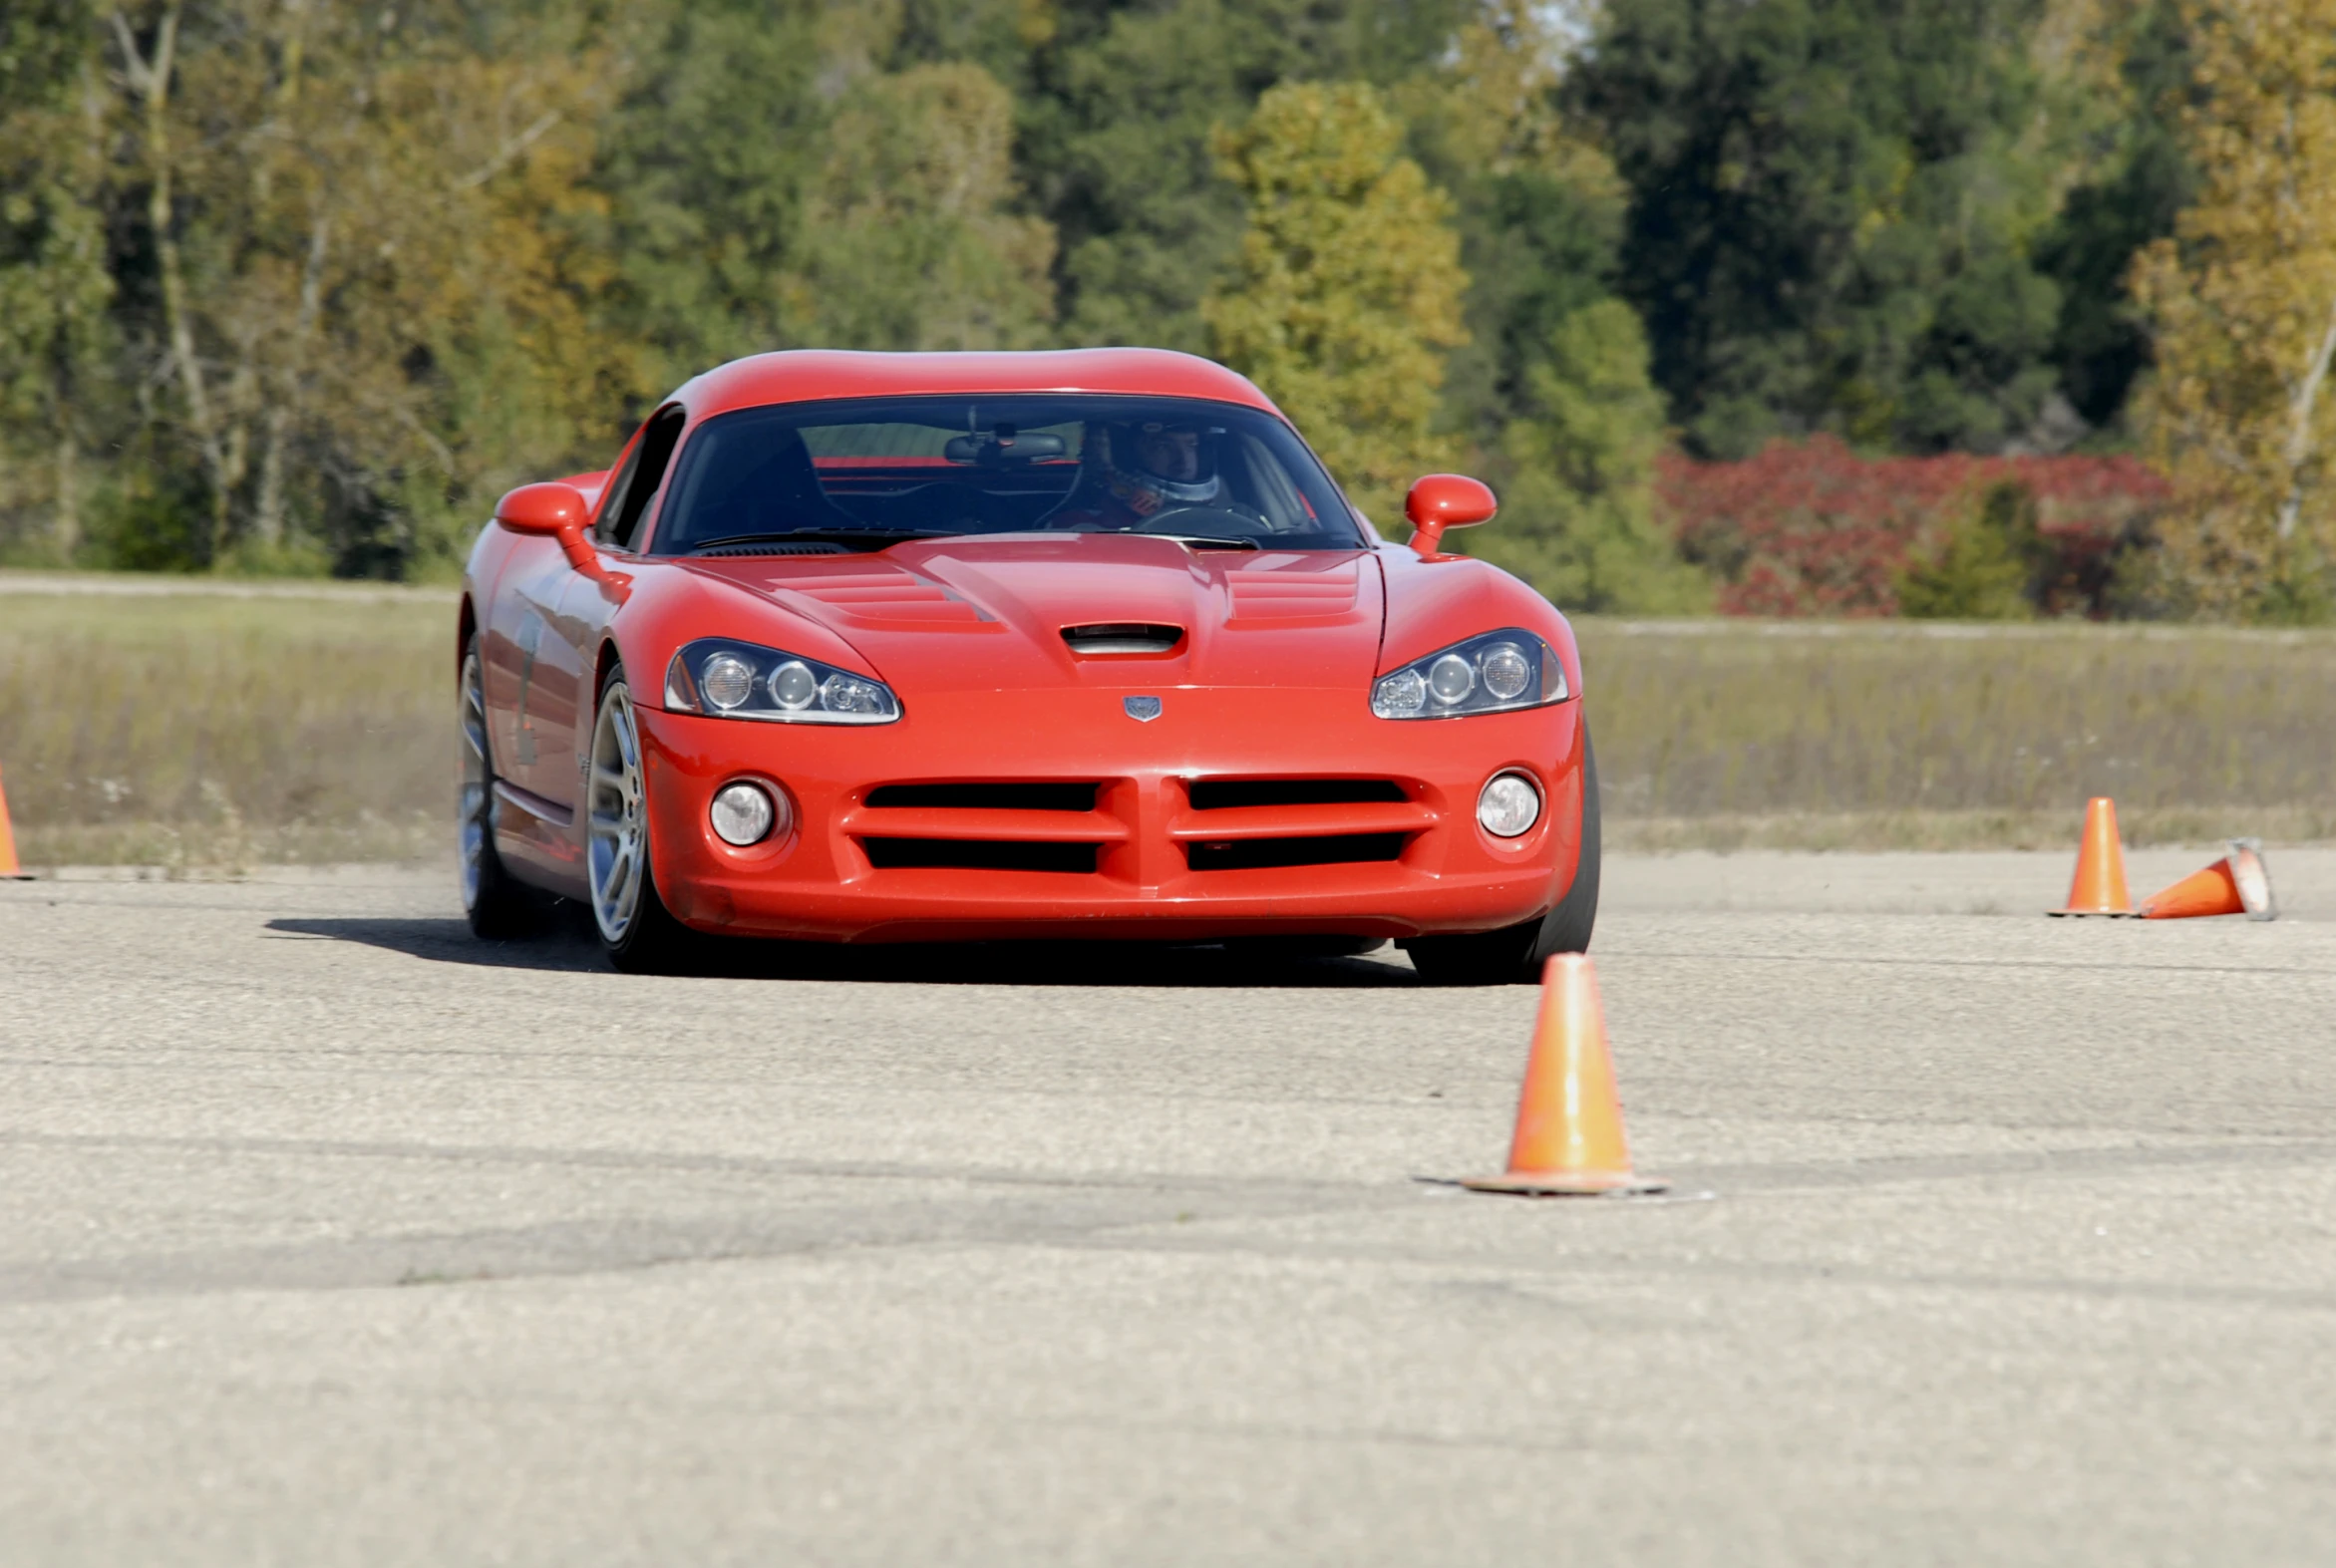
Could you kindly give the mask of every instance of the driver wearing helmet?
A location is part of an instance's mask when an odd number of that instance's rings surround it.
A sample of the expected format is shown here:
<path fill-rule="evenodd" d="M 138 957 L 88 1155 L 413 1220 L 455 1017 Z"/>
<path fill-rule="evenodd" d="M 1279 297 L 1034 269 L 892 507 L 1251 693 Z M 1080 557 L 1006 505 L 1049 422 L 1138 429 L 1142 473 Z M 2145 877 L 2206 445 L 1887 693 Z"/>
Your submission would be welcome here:
<path fill-rule="evenodd" d="M 1223 486 L 1214 462 L 1217 430 L 1201 425 L 1145 420 L 1130 422 L 1097 422 L 1088 426 L 1083 454 L 1084 470 L 1078 489 L 1063 510 L 1050 520 L 1055 524 L 1121 531 L 1140 529 L 1157 516 L 1184 508 L 1217 504 Z"/>

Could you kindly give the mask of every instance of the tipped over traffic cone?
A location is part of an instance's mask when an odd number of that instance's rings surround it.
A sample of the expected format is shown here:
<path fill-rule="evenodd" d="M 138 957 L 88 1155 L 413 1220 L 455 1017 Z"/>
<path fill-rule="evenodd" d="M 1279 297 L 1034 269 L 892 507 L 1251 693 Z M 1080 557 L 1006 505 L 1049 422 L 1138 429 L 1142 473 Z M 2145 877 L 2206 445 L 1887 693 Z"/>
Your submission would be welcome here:
<path fill-rule="evenodd" d="M 1593 1195 L 1661 1192 L 1667 1184 L 1638 1177 L 1631 1168 L 1594 972 L 1587 956 L 1569 953 L 1550 958 L 1544 969 L 1539 1010 L 1505 1174 L 1465 1179 L 1459 1184 L 1475 1190 L 1525 1195 Z"/>
<path fill-rule="evenodd" d="M 2208 867 L 2174 883 L 2144 901 L 2137 912 L 2146 919 L 2168 919 L 2242 914 L 2264 922 L 2276 917 L 2266 865 L 2257 839 L 2228 839 L 2226 856 Z"/>
<path fill-rule="evenodd" d="M 30 880 L 29 876 L 22 872 L 18 859 L 7 807 L 4 787 L 0 787 L 0 879 Z"/>
<path fill-rule="evenodd" d="M 2088 802 L 2078 862 L 2066 908 L 2048 911 L 2053 916 L 2092 916 L 2131 917 L 2135 916 L 2126 876 L 2114 802 L 2110 797 L 2094 797 Z"/>

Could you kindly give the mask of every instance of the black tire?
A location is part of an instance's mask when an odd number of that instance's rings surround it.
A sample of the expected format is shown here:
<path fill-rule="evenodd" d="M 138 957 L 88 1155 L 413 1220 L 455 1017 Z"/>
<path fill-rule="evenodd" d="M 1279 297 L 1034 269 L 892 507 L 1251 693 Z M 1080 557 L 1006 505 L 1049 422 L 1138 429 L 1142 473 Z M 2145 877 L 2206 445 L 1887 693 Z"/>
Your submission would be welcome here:
<path fill-rule="evenodd" d="M 1417 938 L 1401 944 L 1424 981 L 1437 985 L 1537 984 L 1545 961 L 1554 954 L 1587 952 L 1595 924 L 1601 869 L 1601 814 L 1594 753 L 1585 720 L 1583 730 L 1581 840 L 1574 878 L 1565 896 L 1544 916 L 1493 932 Z"/>
<path fill-rule="evenodd" d="M 588 900 L 595 932 L 612 967 L 627 973 L 678 973 L 690 968 L 700 945 L 694 934 L 671 914 L 654 883 L 645 781 L 628 685 L 621 665 L 613 665 L 602 682 L 596 701 L 585 796 Z"/>
<path fill-rule="evenodd" d="M 543 924 L 546 902 L 542 895 L 514 879 L 499 856 L 494 836 L 494 786 L 496 779 L 484 703 L 483 666 L 476 632 L 465 649 L 459 680 L 460 762 L 458 820 L 461 889 L 466 916 L 475 935 L 485 940 L 507 940 L 535 934 Z"/>

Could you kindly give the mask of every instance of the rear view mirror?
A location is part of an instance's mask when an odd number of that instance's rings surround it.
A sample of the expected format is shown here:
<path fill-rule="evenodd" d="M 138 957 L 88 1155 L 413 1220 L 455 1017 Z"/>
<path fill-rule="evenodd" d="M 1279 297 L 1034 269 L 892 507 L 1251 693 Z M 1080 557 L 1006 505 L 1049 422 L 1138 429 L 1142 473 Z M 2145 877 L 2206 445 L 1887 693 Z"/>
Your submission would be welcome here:
<path fill-rule="evenodd" d="M 1438 555 L 1442 535 L 1447 528 L 1480 524 L 1493 518 L 1499 505 L 1493 491 L 1481 481 L 1464 475 L 1441 473 L 1424 476 L 1413 485 L 1406 499 L 1406 513 L 1416 530 L 1409 544 L 1424 558 Z"/>
<path fill-rule="evenodd" d="M 944 457 L 953 463 L 992 467 L 1062 458 L 1068 452 L 1064 437 L 1050 434 L 1018 434 L 1010 427 L 1002 426 L 993 432 L 952 437 L 944 446 Z"/>
<path fill-rule="evenodd" d="M 580 568 L 598 562 L 583 533 L 590 520 L 590 508 L 581 492 L 566 483 L 542 482 L 518 486 L 508 492 L 496 504 L 496 523 L 517 534 L 556 537 L 570 563 Z"/>

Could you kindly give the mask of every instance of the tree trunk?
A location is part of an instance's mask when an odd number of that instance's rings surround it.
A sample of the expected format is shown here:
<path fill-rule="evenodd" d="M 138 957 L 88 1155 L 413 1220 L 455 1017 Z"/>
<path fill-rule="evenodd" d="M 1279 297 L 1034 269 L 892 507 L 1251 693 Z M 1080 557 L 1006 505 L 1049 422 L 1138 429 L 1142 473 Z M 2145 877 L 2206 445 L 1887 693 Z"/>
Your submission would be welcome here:
<path fill-rule="evenodd" d="M 182 0 L 170 0 L 158 31 L 153 61 L 142 59 L 129 25 L 118 10 L 112 17 L 131 85 L 143 98 L 146 149 L 151 180 L 149 215 L 157 248 L 170 356 L 186 404 L 188 421 L 211 481 L 211 510 L 206 547 L 214 548 L 225 539 L 232 479 L 194 345 L 186 290 L 174 226 L 168 103 Z"/>
<path fill-rule="evenodd" d="M 300 296 L 284 373 L 268 414 L 252 533 L 263 547 L 273 549 L 282 543 L 284 506 L 283 481 L 284 447 L 291 435 L 302 398 L 306 350 L 321 310 L 322 281 L 330 238 L 330 219 L 320 200 L 312 224 L 308 253 L 304 264 Z"/>
<path fill-rule="evenodd" d="M 2328 374 L 2332 357 L 2336 357 L 2336 301 L 2332 301 L 2327 328 L 2306 366 L 2305 373 L 2290 400 L 2290 427 L 2283 455 L 2289 483 L 2277 515 L 2276 534 L 2282 542 L 2291 538 L 2300 516 L 2305 488 L 2303 470 L 2313 454 L 2312 423 L 2318 396 Z"/>
<path fill-rule="evenodd" d="M 77 445 L 69 420 L 61 420 L 55 458 L 56 479 L 56 507 L 53 526 L 53 540 L 60 563 L 70 565 L 79 547 L 81 532 L 78 498 L 78 458 Z"/>

